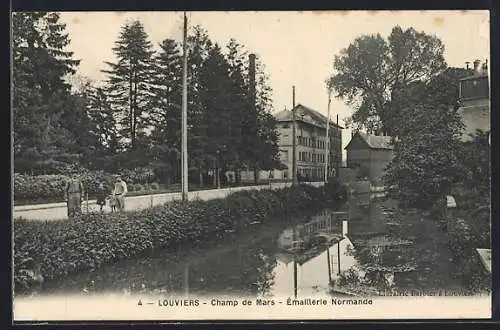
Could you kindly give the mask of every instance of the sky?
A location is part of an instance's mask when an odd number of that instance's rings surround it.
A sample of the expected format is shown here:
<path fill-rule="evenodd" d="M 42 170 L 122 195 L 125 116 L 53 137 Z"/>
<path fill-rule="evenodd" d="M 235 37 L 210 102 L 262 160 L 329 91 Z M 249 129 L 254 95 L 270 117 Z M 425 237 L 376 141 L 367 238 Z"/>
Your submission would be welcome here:
<path fill-rule="evenodd" d="M 231 37 L 244 45 L 248 51 L 258 54 L 265 66 L 273 92 L 274 112 L 292 108 L 292 85 L 296 87 L 296 102 L 312 108 L 326 115 L 328 99 L 325 81 L 333 72 L 333 59 L 356 38 L 362 35 L 378 34 L 386 38 L 396 24 L 404 28 L 412 27 L 419 31 L 438 36 L 445 45 L 445 59 L 449 66 L 464 67 L 466 61 L 489 59 L 490 50 L 489 11 L 373 11 L 267 12 L 188 12 L 189 26 L 200 25 L 207 30 L 211 40 L 225 46 Z M 182 40 L 182 12 L 67 12 L 60 14 L 72 41 L 68 47 L 81 62 L 77 73 L 96 81 L 102 81 L 106 77 L 99 71 L 106 68 L 104 61 L 115 61 L 112 49 L 122 26 L 128 21 L 137 19 L 141 21 L 155 47 L 166 38 Z M 333 98 L 330 113 L 333 121 L 339 115 L 339 124 L 343 126 L 343 119 L 351 115 L 352 111 L 343 101 Z M 350 130 L 343 130 L 343 147 L 350 141 Z"/>

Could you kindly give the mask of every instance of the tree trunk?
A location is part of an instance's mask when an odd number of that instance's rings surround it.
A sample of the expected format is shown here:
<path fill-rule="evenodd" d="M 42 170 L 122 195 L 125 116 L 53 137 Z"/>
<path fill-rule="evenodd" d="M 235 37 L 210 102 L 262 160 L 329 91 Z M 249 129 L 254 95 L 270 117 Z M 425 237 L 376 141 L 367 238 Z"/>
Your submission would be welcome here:
<path fill-rule="evenodd" d="M 137 74 L 135 71 L 134 76 L 134 82 L 133 103 L 133 119 L 132 146 L 135 150 L 136 145 L 137 119 L 139 113 L 137 105 L 137 88 L 138 84 L 137 79 Z"/>
<path fill-rule="evenodd" d="M 203 170 L 201 166 L 199 169 L 199 178 L 200 182 L 199 185 L 201 189 L 203 186 Z"/>
<path fill-rule="evenodd" d="M 134 111 L 133 102 L 133 82 L 132 73 L 130 73 L 129 78 L 129 120 L 130 136 L 132 145 L 132 149 L 134 147 L 133 128 L 133 109 Z"/>
<path fill-rule="evenodd" d="M 235 169 L 235 182 L 237 186 L 241 185 L 241 173 L 240 169 Z"/>
<path fill-rule="evenodd" d="M 214 161 L 213 174 L 213 184 L 215 188 L 217 185 L 217 166 L 215 162 Z"/>
<path fill-rule="evenodd" d="M 254 183 L 257 184 L 259 183 L 259 173 L 260 175 L 258 167 L 255 167 L 254 170 Z"/>

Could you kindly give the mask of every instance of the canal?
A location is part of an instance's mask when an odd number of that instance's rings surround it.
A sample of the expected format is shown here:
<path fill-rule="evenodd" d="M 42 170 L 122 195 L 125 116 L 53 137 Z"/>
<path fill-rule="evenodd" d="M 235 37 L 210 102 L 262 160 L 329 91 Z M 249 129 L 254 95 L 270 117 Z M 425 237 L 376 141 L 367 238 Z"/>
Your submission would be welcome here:
<path fill-rule="evenodd" d="M 355 245 L 366 246 L 367 239 L 372 241 L 371 250 L 388 246 L 382 239 L 389 231 L 396 204 L 389 200 L 373 200 L 369 195 L 353 197 L 347 204 L 337 211 L 326 209 L 318 213 L 299 218 L 282 219 L 264 224 L 255 224 L 241 231 L 226 234 L 222 240 L 213 244 L 185 248 L 176 252 L 158 251 L 152 255 L 130 260 L 126 260 L 91 271 L 72 275 L 62 280 L 43 283 L 37 290 L 36 296 L 79 294 L 83 295 L 112 294 L 159 294 L 204 296 L 225 295 L 247 297 L 310 297 L 314 295 L 351 295 L 356 294 L 352 287 L 359 284 L 354 280 L 351 284 L 344 274 L 354 273 L 358 275 L 363 273 Z M 395 271 L 383 272 L 384 283 L 381 287 L 373 284 L 374 291 L 385 287 L 387 281 L 394 282 Z M 394 256 L 395 261 L 400 257 Z M 405 269 L 398 272 L 405 273 Z"/>

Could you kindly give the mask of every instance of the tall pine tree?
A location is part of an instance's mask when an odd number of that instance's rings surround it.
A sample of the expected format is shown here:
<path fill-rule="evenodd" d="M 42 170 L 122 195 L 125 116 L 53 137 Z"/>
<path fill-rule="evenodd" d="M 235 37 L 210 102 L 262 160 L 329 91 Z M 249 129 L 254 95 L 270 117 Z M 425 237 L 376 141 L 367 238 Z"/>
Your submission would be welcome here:
<path fill-rule="evenodd" d="M 152 165 L 160 176 L 170 181 L 175 181 L 180 180 L 180 161 L 181 139 L 181 114 L 182 92 L 182 56 L 180 48 L 174 40 L 166 39 L 160 45 L 160 52 L 155 56 L 156 73 L 153 77 L 153 88 L 154 96 L 151 101 L 153 130 L 151 135 L 152 141 Z"/>
<path fill-rule="evenodd" d="M 123 26 L 118 39 L 113 50 L 117 58 L 117 63 L 105 62 L 111 68 L 102 71 L 108 75 L 108 88 L 110 99 L 114 108 L 121 114 L 119 121 L 121 139 L 122 137 L 126 149 L 135 149 L 138 145 L 137 140 L 141 135 L 150 125 L 150 114 L 148 110 L 148 106 L 149 100 L 152 95 L 150 91 L 150 81 L 155 68 L 152 65 L 152 57 L 153 55 L 152 46 L 141 22 L 137 21 L 133 21 Z"/>
<path fill-rule="evenodd" d="M 265 66 L 259 56 L 257 54 L 256 59 L 256 107 L 258 128 L 257 133 L 257 137 L 258 145 L 257 150 L 261 150 L 257 155 L 257 162 L 259 167 L 263 169 L 270 169 L 277 168 L 281 166 L 279 159 L 278 135 L 276 127 L 277 121 L 271 113 L 273 111 L 272 96 L 272 89 L 269 84 L 269 77 L 265 70 Z"/>
<path fill-rule="evenodd" d="M 250 108 L 248 91 L 249 85 L 247 72 L 248 68 L 248 53 L 244 50 L 244 46 L 240 44 L 234 39 L 230 39 L 226 47 L 227 51 L 226 57 L 229 67 L 229 76 L 232 82 L 231 97 L 231 104 L 235 113 L 232 119 L 234 134 L 233 140 L 234 162 L 234 169 L 238 183 L 240 179 L 239 170 L 247 164 L 249 159 L 249 155 L 251 151 L 248 137 L 249 135 L 249 124 Z"/>
<path fill-rule="evenodd" d="M 214 160 L 212 155 L 206 153 L 209 143 L 205 138 L 207 129 L 207 124 L 204 120 L 204 115 L 205 109 L 202 103 L 201 98 L 200 75 L 205 62 L 209 56 L 209 52 L 212 48 L 213 44 L 208 36 L 207 31 L 199 26 L 195 26 L 190 32 L 187 39 L 188 53 L 188 75 L 187 79 L 188 95 L 188 148 L 189 152 L 188 163 L 192 174 L 198 173 L 200 184 L 203 184 L 203 178 L 206 171 L 213 166 Z M 194 175 L 190 175 L 190 180 L 194 179 Z"/>
<path fill-rule="evenodd" d="M 72 133 L 65 127 L 65 123 L 61 118 L 66 112 L 70 111 L 70 87 L 64 78 L 74 73 L 79 61 L 72 59 L 73 53 L 64 50 L 71 43 L 68 36 L 64 31 L 66 25 L 60 22 L 60 17 L 59 13 L 37 12 L 19 12 L 13 14 L 13 97 L 14 131 L 14 162 L 15 170 L 20 172 L 43 173 L 56 172 L 66 164 L 77 160 L 79 155 L 72 150 L 75 138 Z"/>
<path fill-rule="evenodd" d="M 204 110 L 203 117 L 206 128 L 204 138 L 206 143 L 205 151 L 211 159 L 216 160 L 221 164 L 227 164 L 234 161 L 234 151 L 236 146 L 233 142 L 237 134 L 233 123 L 235 119 L 236 112 L 233 106 L 231 92 L 233 83 L 229 76 L 229 66 L 219 46 L 217 44 L 209 51 L 209 55 L 201 69 L 200 76 L 200 99 Z"/>

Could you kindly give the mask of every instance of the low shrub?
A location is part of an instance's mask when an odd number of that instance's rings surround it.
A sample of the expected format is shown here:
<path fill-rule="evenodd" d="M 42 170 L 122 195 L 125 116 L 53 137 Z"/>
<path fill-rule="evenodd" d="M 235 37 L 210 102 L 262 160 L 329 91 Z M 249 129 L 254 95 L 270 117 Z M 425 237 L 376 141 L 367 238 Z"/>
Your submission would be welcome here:
<path fill-rule="evenodd" d="M 153 169 L 145 167 L 139 167 L 131 170 L 127 169 L 125 169 L 119 172 L 123 180 L 127 182 L 131 182 L 141 184 L 145 184 L 150 183 L 154 181 L 156 177 Z"/>
<path fill-rule="evenodd" d="M 132 190 L 138 192 L 143 191 L 145 190 L 143 186 L 144 185 L 139 184 L 135 184 L 130 186 L 134 189 Z"/>
<path fill-rule="evenodd" d="M 41 175 L 35 176 L 19 174 L 14 175 L 14 200 L 19 200 L 28 201 L 26 200 L 38 201 L 48 199 L 62 199 L 64 196 L 64 189 L 69 176 L 61 174 L 47 175 Z M 85 191 L 90 196 L 94 196 L 98 192 L 98 188 L 101 181 L 111 191 L 114 184 L 114 175 L 103 171 L 82 171 L 80 175 Z M 128 185 L 130 191 L 144 191 L 143 185 L 147 185 L 149 183 L 142 183 L 149 177 L 145 175 L 142 177 L 138 175 L 129 175 L 121 177 Z M 156 182 L 155 187 L 160 188 Z"/>
<path fill-rule="evenodd" d="M 448 242 L 450 249 L 453 253 L 453 260 L 456 265 L 464 283 L 468 288 L 474 291 L 480 291 L 491 287 L 489 282 L 490 278 L 484 269 L 477 255 L 476 248 L 490 248 L 489 239 L 489 229 L 479 231 L 475 228 L 475 224 L 471 224 L 463 218 L 457 218 L 448 228 L 448 233 L 449 237 Z"/>
<path fill-rule="evenodd" d="M 244 225 L 251 221 L 278 218 L 271 216 L 283 213 L 295 213 L 308 209 L 325 206 L 327 202 L 334 200 L 335 196 L 329 196 L 326 189 L 307 186 L 296 186 L 279 190 L 255 190 L 236 192 L 226 198 L 206 201 L 196 200 L 188 203 L 174 202 L 148 209 L 129 213 L 109 214 L 85 214 L 71 221 L 50 221 L 46 222 L 18 220 L 14 224 L 14 278 L 16 291 L 29 290 L 34 283 L 34 265 L 38 265 L 40 275 L 49 280 L 60 278 L 72 273 L 97 268 L 102 265 L 150 252 L 154 249 L 174 247 L 184 244 L 217 239 L 229 229 L 234 229 L 236 224 Z"/>

